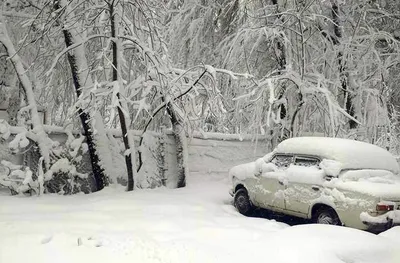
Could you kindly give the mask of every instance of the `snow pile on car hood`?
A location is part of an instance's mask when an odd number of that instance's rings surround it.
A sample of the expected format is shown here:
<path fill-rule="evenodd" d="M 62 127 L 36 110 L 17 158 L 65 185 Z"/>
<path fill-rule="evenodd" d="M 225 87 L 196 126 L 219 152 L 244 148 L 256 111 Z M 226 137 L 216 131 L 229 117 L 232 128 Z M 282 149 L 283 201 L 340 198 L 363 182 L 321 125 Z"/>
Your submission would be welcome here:
<path fill-rule="evenodd" d="M 298 137 L 285 140 L 278 145 L 274 151 L 278 153 L 297 154 L 314 155 L 322 157 L 322 158 L 336 160 L 342 164 L 342 169 L 379 169 L 391 171 L 395 173 L 399 173 L 399 166 L 395 158 L 387 151 L 377 146 L 363 142 L 346 139 L 322 137 Z"/>
<path fill-rule="evenodd" d="M 247 163 L 235 166 L 229 170 L 229 177 L 231 182 L 234 179 L 232 178 L 236 178 L 240 180 L 246 180 L 244 179 L 255 177 L 254 175 L 256 170 L 257 170 L 256 163 L 257 162 L 249 162 L 251 163 Z"/>
<path fill-rule="evenodd" d="M 268 162 L 270 158 L 272 155 L 272 153 L 270 153 L 261 158 L 259 158 L 254 162 L 246 163 L 242 164 L 232 167 L 229 171 L 229 177 L 231 182 L 234 177 L 240 180 L 244 180 L 248 178 L 255 178 L 255 175 L 259 175 L 268 172 L 276 171 L 277 167 L 273 164 Z"/>

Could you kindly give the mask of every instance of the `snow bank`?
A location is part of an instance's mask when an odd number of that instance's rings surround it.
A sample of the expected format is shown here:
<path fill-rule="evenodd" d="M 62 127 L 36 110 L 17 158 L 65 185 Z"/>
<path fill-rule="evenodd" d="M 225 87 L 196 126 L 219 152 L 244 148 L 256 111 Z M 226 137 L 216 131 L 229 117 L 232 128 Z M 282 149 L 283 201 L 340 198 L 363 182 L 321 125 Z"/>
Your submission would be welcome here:
<path fill-rule="evenodd" d="M 342 169 L 357 169 L 361 168 L 366 169 L 373 169 L 388 170 L 395 173 L 399 173 L 399 166 L 395 158 L 387 151 L 377 146 L 363 142 L 346 139 L 321 137 L 299 137 L 285 140 L 278 145 L 275 151 L 281 153 L 288 153 L 312 155 L 316 155 L 328 159 L 336 160 L 342 164 Z"/>
<path fill-rule="evenodd" d="M 137 262 L 144 263 L 213 263 L 228 262 L 233 263 L 254 262 L 293 263 L 342 263 L 346 262 L 363 263 L 398 263 L 400 258 L 398 246 L 393 241 L 399 237 L 398 232 L 393 229 L 378 236 L 362 231 L 342 227 L 319 225 L 305 225 L 292 227 L 272 220 L 245 217 L 239 214 L 231 204 L 231 199 L 227 192 L 229 186 L 225 176 L 209 176 L 200 175 L 188 177 L 188 187 L 174 190 L 163 188 L 152 190 L 139 190 L 127 193 L 121 188 L 107 187 L 103 191 L 89 195 L 64 196 L 46 195 L 39 198 L 30 198 L 2 196 L 0 211 L 0 262 L 14 263 L 29 262 L 54 263 L 85 263 L 89 262 L 106 263 L 110 262 L 127 263 Z"/>
<path fill-rule="evenodd" d="M 386 231 L 379 234 L 379 236 L 384 237 L 395 243 L 397 243 L 398 246 L 400 246 L 400 226 L 396 226 L 398 227 L 394 227 Z"/>
<path fill-rule="evenodd" d="M 400 262 L 400 249 L 388 239 L 365 232 L 349 228 L 326 225 L 301 225 L 284 229 L 271 235 L 271 242 L 264 244 L 264 249 L 273 250 L 272 256 L 280 254 L 280 261 L 269 261 L 272 262 L 309 262 L 340 263 L 348 262 L 369 263 L 383 262 L 390 263 Z M 268 253 L 269 258 L 272 253 Z"/>

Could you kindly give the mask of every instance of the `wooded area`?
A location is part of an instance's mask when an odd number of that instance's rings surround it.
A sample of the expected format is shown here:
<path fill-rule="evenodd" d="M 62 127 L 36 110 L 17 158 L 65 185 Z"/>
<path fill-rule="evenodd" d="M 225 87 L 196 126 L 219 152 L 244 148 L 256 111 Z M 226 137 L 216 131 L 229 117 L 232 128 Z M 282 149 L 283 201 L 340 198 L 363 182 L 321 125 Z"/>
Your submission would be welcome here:
<path fill-rule="evenodd" d="M 20 166 L 13 175 L 20 175 L 16 192 L 34 188 L 42 193 L 48 190 L 48 181 L 57 175 L 61 159 L 73 167 L 79 160 L 79 153 L 88 150 L 98 191 L 110 182 L 112 155 L 109 145 L 112 136 L 105 130 L 120 129 L 123 140 L 123 148 L 120 152 L 125 158 L 128 191 L 135 189 L 135 178 L 142 165 L 141 140 L 138 149 L 129 130 L 161 132 L 166 127 L 173 131 L 177 150 L 178 170 L 175 187 L 185 187 L 187 171 L 187 136 L 194 132 L 212 132 L 236 134 L 257 134 L 264 137 L 271 148 L 286 138 L 309 134 L 351 138 L 376 144 L 398 154 L 400 149 L 399 137 L 400 3 L 395 0 L 357 0 L 351 1 L 329 0 L 139 0 L 0 0 L 0 103 L 7 104 L 8 122 L 0 122 L 0 134 L 4 140 L 10 136 L 10 127 L 18 126 L 19 132 L 11 142 L 12 150 L 24 150 L 28 141 L 36 145 L 42 157 L 36 173 Z M 68 132 L 81 131 L 81 135 L 74 135 L 64 147 L 49 139 L 39 115 L 39 109 L 45 109 L 49 125 L 62 127 Z M 0 184 L 10 187 L 10 183 L 0 176 Z"/>

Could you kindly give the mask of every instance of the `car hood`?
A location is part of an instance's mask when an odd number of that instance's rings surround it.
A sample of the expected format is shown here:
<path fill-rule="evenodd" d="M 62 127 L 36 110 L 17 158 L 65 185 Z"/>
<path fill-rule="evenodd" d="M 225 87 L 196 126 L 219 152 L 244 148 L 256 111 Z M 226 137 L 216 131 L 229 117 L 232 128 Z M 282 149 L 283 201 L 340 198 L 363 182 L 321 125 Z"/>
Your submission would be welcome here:
<path fill-rule="evenodd" d="M 248 178 L 255 178 L 254 173 L 255 175 L 256 163 L 257 162 L 252 162 L 248 163 L 242 164 L 235 166 L 229 170 L 229 176 L 231 181 L 233 180 L 233 176 L 234 177 L 240 180 L 244 180 Z"/>

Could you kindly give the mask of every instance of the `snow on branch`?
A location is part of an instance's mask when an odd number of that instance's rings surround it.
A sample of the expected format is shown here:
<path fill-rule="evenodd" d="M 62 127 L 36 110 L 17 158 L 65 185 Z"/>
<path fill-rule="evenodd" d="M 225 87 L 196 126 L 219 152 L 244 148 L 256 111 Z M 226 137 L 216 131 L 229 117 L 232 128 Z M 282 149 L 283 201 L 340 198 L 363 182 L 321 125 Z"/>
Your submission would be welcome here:
<path fill-rule="evenodd" d="M 218 68 L 216 68 L 210 65 L 205 65 L 205 67 L 210 74 L 216 79 L 216 73 L 221 73 L 229 75 L 231 78 L 235 80 L 239 78 L 237 77 L 241 77 L 247 79 L 254 78 L 254 76 L 250 74 L 246 73 L 237 73 L 229 70 Z"/>
<path fill-rule="evenodd" d="M 30 115 L 32 120 L 33 128 L 32 132 L 36 134 L 37 138 L 37 142 L 41 153 L 44 159 L 45 167 L 48 168 L 50 164 L 50 157 L 49 157 L 52 145 L 52 141 L 48 137 L 44 130 L 42 122 L 37 107 L 35 95 L 33 91 L 33 86 L 31 81 L 23 65 L 22 61 L 20 57 L 17 53 L 13 44 L 8 34 L 4 19 L 0 11 L 0 41 L 5 47 L 9 56 L 22 87 L 25 92 L 26 101 L 30 110 Z"/>
<path fill-rule="evenodd" d="M 12 17 L 24 18 L 29 19 L 35 18 L 36 17 L 27 13 L 20 12 L 14 11 L 3 11 L 3 16 Z"/>
<path fill-rule="evenodd" d="M 67 47 L 62 51 L 57 54 L 52 63 L 52 64 L 49 69 L 46 73 L 47 76 L 51 75 L 60 58 L 67 53 L 72 50 L 86 43 L 90 40 L 97 38 L 107 38 L 107 36 L 102 34 L 98 34 L 96 35 L 92 35 L 88 37 L 77 43 L 74 43 L 74 44 Z"/>

